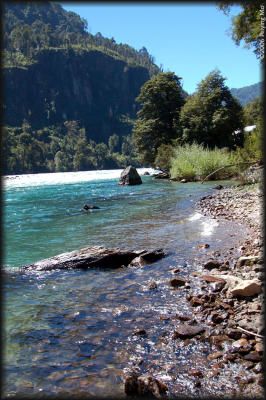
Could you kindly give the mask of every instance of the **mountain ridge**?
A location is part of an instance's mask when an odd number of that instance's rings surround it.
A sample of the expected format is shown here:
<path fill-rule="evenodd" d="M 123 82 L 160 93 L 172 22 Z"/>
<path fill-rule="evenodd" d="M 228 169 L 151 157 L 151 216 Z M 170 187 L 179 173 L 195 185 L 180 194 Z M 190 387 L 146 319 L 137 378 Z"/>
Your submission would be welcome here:
<path fill-rule="evenodd" d="M 263 87 L 263 83 L 262 81 L 255 84 L 250 85 L 239 88 L 232 88 L 230 89 L 233 96 L 238 98 L 242 106 L 244 106 L 248 103 L 253 101 L 256 97 L 258 97 L 262 95 Z"/>

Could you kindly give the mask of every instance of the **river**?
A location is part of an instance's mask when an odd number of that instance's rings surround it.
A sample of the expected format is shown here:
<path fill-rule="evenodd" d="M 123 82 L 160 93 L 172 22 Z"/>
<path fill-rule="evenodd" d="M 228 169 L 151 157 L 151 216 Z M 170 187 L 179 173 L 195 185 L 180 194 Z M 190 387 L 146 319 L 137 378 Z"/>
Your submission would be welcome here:
<path fill-rule="evenodd" d="M 3 315 L 3 373 L 4 395 L 10 397 L 17 395 L 60 395 L 99 397 L 107 396 L 124 397 L 123 385 L 126 374 L 134 368 L 151 373 L 165 383 L 173 394 L 181 384 L 185 395 L 197 395 L 197 391 L 187 377 L 188 369 L 201 366 L 207 368 L 208 343 L 199 345 L 193 340 L 186 346 L 170 339 L 170 335 L 174 328 L 173 324 L 162 316 L 183 312 L 191 312 L 183 291 L 172 290 L 169 284 L 172 268 L 181 268 L 180 276 L 191 279 L 191 273 L 197 269 L 203 250 L 199 251 L 199 246 L 207 242 L 213 250 L 233 246 L 246 229 L 236 222 L 230 222 L 230 228 L 233 233 L 228 241 L 228 222 L 223 222 L 205 217 L 195 210 L 195 200 L 214 191 L 213 187 L 218 184 L 231 185 L 231 182 L 183 183 L 159 180 L 142 174 L 148 169 L 138 169 L 144 184 L 136 186 L 118 186 L 121 170 L 66 173 L 36 174 L 4 177 L 3 190 L 3 296 L 4 300 Z M 65 252 L 93 245 L 135 249 L 163 248 L 167 254 L 166 258 L 142 268 L 131 267 L 106 270 L 94 269 L 85 271 L 77 270 L 41 272 L 22 272 L 18 267 Z M 221 387 L 214 379 L 201 390 L 201 394 L 219 394 Z M 88 212 L 81 211 L 84 203 L 100 207 Z M 159 287 L 155 290 L 149 290 L 147 286 L 154 279 Z M 133 335 L 138 329 L 145 329 L 148 334 L 143 336 Z M 225 376 L 224 385 L 228 384 Z"/>

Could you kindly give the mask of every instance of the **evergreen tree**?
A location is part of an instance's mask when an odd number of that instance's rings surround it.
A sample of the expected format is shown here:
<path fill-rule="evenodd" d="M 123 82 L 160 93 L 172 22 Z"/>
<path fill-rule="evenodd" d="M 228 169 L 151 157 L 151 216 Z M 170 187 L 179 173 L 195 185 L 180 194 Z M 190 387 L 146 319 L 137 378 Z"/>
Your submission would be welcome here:
<path fill-rule="evenodd" d="M 179 123 L 180 110 L 184 102 L 183 92 L 180 83 L 180 78 L 170 71 L 166 73 L 160 73 L 148 81 L 142 86 L 140 94 L 136 99 L 141 105 L 141 109 L 137 112 L 138 118 L 133 127 L 133 134 L 138 155 L 141 160 L 144 164 L 153 166 L 157 153 L 159 147 L 163 144 L 168 144 L 180 134 Z"/>
<path fill-rule="evenodd" d="M 242 144 L 243 138 L 242 134 L 234 135 L 234 131 L 241 130 L 242 126 L 242 108 L 238 101 L 232 95 L 228 87 L 224 85 L 225 78 L 222 77 L 220 71 L 213 71 L 199 84 L 196 93 L 188 97 L 186 103 L 182 109 L 180 119 L 183 130 L 182 141 L 190 143 L 195 142 L 203 144 L 212 148 L 216 146 L 219 147 L 232 147 Z"/>
<path fill-rule="evenodd" d="M 247 103 L 243 109 L 244 113 L 244 122 L 245 126 L 251 125 L 255 125 L 256 124 L 259 117 L 262 116 L 263 112 L 263 108 L 262 99 L 261 97 L 257 97 L 251 102 Z"/>

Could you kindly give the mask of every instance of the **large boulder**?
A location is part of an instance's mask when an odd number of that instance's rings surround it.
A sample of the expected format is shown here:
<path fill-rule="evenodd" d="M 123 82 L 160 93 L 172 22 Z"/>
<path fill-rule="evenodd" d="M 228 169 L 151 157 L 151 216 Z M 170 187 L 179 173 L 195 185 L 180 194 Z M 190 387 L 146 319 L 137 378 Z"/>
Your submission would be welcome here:
<path fill-rule="evenodd" d="M 32 264 L 20 267 L 23 270 L 36 270 L 34 271 L 76 268 L 86 269 L 91 268 L 118 268 L 122 266 L 128 266 L 131 262 L 131 261 L 137 257 L 142 256 L 147 263 L 156 261 L 165 256 L 165 254 L 162 249 L 148 250 L 121 250 L 118 248 L 106 248 L 102 246 L 93 246 L 66 253 L 63 253 L 53 257 L 38 261 Z"/>
<path fill-rule="evenodd" d="M 120 176 L 119 185 L 135 185 L 142 184 L 142 180 L 135 167 L 131 166 L 128 166 L 127 168 L 123 170 Z"/>

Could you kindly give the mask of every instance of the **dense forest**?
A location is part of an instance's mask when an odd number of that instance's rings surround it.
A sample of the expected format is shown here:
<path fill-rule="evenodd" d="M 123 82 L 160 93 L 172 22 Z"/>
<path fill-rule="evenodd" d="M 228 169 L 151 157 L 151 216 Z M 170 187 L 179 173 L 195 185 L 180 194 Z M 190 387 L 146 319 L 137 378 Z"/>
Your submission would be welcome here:
<path fill-rule="evenodd" d="M 10 174 L 121 168 L 131 164 L 135 166 L 155 166 L 169 170 L 171 157 L 178 146 L 194 145 L 238 151 L 247 143 L 250 148 L 258 149 L 258 136 L 262 129 L 262 101 L 260 97 L 255 98 L 257 88 L 248 92 L 252 101 L 242 107 L 236 96 L 240 97 L 239 93 L 233 93 L 224 83 L 225 79 L 219 70 L 212 71 L 198 85 L 197 91 L 190 96 L 183 90 L 180 77 L 171 72 L 164 72 L 155 65 L 155 61 L 144 46 L 138 51 L 125 44 L 117 44 L 114 39 L 105 38 L 99 33 L 92 35 L 86 31 L 87 23 L 75 13 L 66 11 L 57 3 L 48 2 L 36 3 L 10 3 L 4 5 L 4 57 L 3 62 L 4 80 L 4 120 L 2 150 L 2 166 L 4 174 Z M 244 125 L 259 124 L 258 132 L 246 138 L 242 129 Z M 244 158 L 250 157 L 250 151 L 240 151 Z"/>

